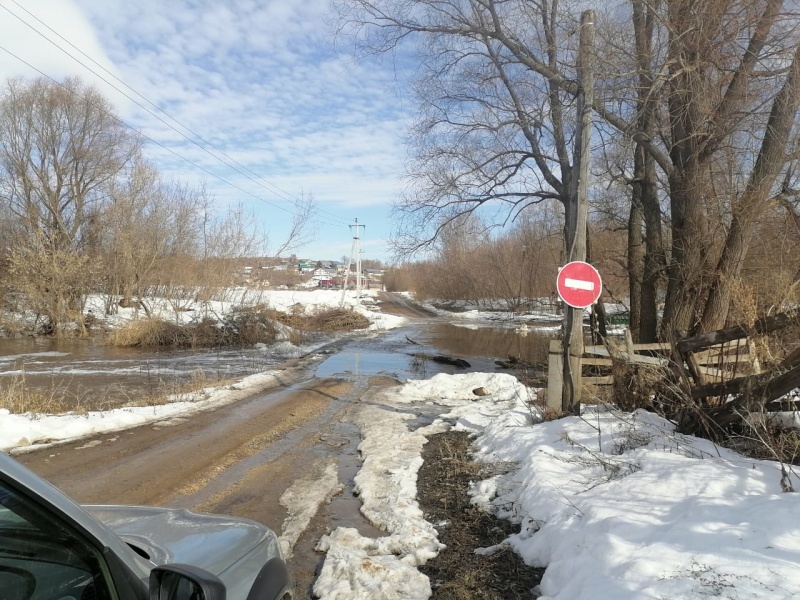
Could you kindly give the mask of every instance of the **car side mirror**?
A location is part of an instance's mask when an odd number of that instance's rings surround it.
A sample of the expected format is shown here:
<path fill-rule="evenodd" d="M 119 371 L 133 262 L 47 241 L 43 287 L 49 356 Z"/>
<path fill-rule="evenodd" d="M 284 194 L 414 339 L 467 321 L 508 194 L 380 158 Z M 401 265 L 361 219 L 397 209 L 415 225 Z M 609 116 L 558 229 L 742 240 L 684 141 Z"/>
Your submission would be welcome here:
<path fill-rule="evenodd" d="M 224 583 L 214 575 L 200 568 L 183 564 L 170 564 L 157 567 L 151 571 L 149 583 L 150 600 L 226 600 L 226 589 Z"/>

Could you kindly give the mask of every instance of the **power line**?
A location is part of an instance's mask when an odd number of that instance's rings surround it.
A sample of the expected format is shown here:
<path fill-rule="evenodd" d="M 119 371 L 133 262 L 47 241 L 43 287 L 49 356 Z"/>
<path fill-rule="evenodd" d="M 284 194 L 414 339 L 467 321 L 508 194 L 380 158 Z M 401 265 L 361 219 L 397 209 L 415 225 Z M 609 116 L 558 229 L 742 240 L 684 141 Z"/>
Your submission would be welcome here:
<path fill-rule="evenodd" d="M 202 142 L 205 146 L 190 137 L 111 82 L 4 5 L 0 4 L 3 9 L 98 78 L 130 100 L 149 114 L 218 161 L 267 191 L 291 203 L 299 209 L 301 200 L 291 197 L 290 193 L 270 182 L 230 156 L 187 126 L 183 124 L 108 70 L 14 0 L 10 0 L 18 7 L 117 81 Z M 245 191 L 241 188 L 157 142 L 131 126 L 118 119 L 125 126 L 135 131 L 150 141 L 174 154 L 183 160 L 236 189 L 272 206 L 286 210 L 254 194 Z M 336 226 L 344 226 L 348 221 L 342 217 L 315 207 L 312 212 L 318 213 L 320 218 L 315 220 Z M 4 47 L 0 47 L 5 51 L 52 81 L 54 80 Z M 215 152 L 224 157 L 227 161 L 207 148 L 212 148 Z M 232 164 L 237 165 L 249 173 L 244 172 Z M 339 222 L 331 222 L 330 219 L 334 219 Z M 329 217 L 322 217 L 323 213 Z"/>
<path fill-rule="evenodd" d="M 189 159 L 128 124 L 115 114 L 109 112 L 98 106 L 97 108 L 123 126 L 135 132 L 144 138 L 149 141 L 198 169 L 239 191 L 255 199 L 263 202 L 275 208 L 283 211 L 293 216 L 297 214 L 289 209 L 274 203 L 258 196 Z M 74 94 L 73 90 L 71 90 L 58 81 L 51 77 L 0 44 L 0 50 L 4 51 L 41 75 L 65 90 Z M 324 222 L 318 219 L 312 219 L 320 223 Z"/>

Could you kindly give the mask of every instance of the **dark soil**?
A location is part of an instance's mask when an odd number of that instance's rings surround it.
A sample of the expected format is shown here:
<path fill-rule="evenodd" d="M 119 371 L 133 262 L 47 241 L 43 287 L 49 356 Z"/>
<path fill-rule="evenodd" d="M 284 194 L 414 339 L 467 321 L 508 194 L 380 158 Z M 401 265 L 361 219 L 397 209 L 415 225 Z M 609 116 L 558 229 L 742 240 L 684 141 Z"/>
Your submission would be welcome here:
<path fill-rule="evenodd" d="M 480 479 L 485 466 L 472 461 L 469 450 L 470 438 L 468 433 L 450 431 L 430 436 L 423 449 L 423 464 L 418 474 L 418 501 L 428 521 L 435 524 L 443 522 L 447 525 L 437 525 L 439 540 L 447 546 L 438 556 L 419 569 L 430 578 L 434 599 L 444 600 L 495 599 L 527 599 L 536 597 L 530 590 L 540 582 L 544 570 L 527 566 L 518 555 L 508 548 L 490 556 L 475 555 L 474 549 L 497 545 L 517 530 L 515 525 L 486 513 L 471 504 L 468 489 L 470 482 Z"/>

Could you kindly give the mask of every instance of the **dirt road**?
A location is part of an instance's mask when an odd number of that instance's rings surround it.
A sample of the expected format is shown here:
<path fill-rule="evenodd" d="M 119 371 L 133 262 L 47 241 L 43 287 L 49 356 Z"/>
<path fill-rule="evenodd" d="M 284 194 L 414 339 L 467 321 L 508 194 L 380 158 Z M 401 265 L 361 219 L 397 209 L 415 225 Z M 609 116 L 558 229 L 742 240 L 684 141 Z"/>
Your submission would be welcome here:
<path fill-rule="evenodd" d="M 427 319 L 436 317 L 437 315 L 427 309 L 399 294 L 387 292 L 381 292 L 376 296 L 383 310 L 390 313 L 411 318 L 418 318 Z"/>
<path fill-rule="evenodd" d="M 360 504 L 352 495 L 352 480 L 358 469 L 357 446 L 360 440 L 358 428 L 348 422 L 348 413 L 367 388 L 395 383 L 385 378 L 371 378 L 361 387 L 339 379 L 328 378 L 321 380 L 312 379 L 283 390 L 257 396 L 212 412 L 84 440 L 16 457 L 80 503 L 161 505 L 239 516 L 262 522 L 280 534 L 288 514 L 279 501 L 283 492 L 303 478 L 313 481 L 332 460 L 337 466 L 344 491 L 322 509 L 295 543 L 289 566 L 297 581 L 297 598 L 311 597 L 310 589 L 323 556 L 313 552 L 320 535 L 340 525 L 358 528 L 364 535 L 380 536 L 358 512 Z"/>
<path fill-rule="evenodd" d="M 280 534 L 289 513 L 279 500 L 284 492 L 299 481 L 317 479 L 328 464 L 335 463 L 344 491 L 323 507 L 293 545 L 293 554 L 288 564 L 297 582 L 297 598 L 311 597 L 310 589 L 323 557 L 313 550 L 320 535 L 338 526 L 354 527 L 372 538 L 381 535 L 359 513 L 360 502 L 352 495 L 353 479 L 359 468 L 357 449 L 360 439 L 359 430 L 348 417 L 364 394 L 397 382 L 390 377 L 364 376 L 314 378 L 314 370 L 321 359 L 311 357 L 284 370 L 286 387 L 186 419 L 174 419 L 109 435 L 105 435 L 18 456 L 19 460 L 66 492 L 80 503 L 161 505 L 240 516 L 262 522 Z M 385 311 L 412 317 L 429 316 L 426 312 L 394 294 L 381 294 Z"/>

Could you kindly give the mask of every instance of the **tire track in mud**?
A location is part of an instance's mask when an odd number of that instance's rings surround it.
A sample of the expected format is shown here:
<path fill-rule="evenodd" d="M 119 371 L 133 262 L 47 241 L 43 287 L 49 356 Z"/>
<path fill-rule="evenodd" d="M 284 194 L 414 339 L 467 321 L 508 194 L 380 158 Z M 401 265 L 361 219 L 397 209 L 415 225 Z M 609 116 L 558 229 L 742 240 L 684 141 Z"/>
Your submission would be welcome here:
<path fill-rule="evenodd" d="M 375 391 L 397 381 L 389 377 L 348 376 L 344 378 L 313 379 L 292 388 L 264 394 L 224 406 L 215 411 L 153 424 L 19 455 L 18 459 L 81 503 L 161 505 L 238 516 L 262 522 L 276 532 L 292 555 L 287 563 L 297 582 L 297 598 L 311 597 L 310 590 L 325 556 L 314 550 L 319 538 L 339 526 L 354 527 L 369 538 L 385 535 L 370 525 L 360 512 L 361 502 L 353 493 L 354 479 L 362 463 L 358 453 L 360 430 L 353 417 L 363 402 L 370 403 Z M 314 507 L 299 508 L 297 500 L 311 484 L 327 481 L 313 491 Z"/>
<path fill-rule="evenodd" d="M 176 490 L 173 496 L 166 500 L 170 505 L 190 503 L 195 510 L 210 512 L 224 506 L 223 498 L 235 494 L 238 487 L 246 486 L 246 480 L 252 478 L 252 471 L 269 468 L 269 462 L 262 464 L 262 460 L 255 460 L 260 466 L 254 466 L 247 459 L 260 454 L 275 444 L 287 439 L 290 434 L 303 428 L 321 417 L 333 401 L 351 391 L 352 385 L 343 381 L 331 379 L 317 382 L 311 387 L 298 390 L 288 395 L 284 402 L 289 408 L 289 412 L 284 412 L 277 421 L 269 423 L 269 428 L 260 431 L 261 422 L 248 423 L 247 427 L 250 432 L 240 445 L 226 453 L 200 473 L 189 483 Z M 210 485 L 218 476 L 228 480 L 235 479 L 233 486 L 229 485 L 223 490 L 217 490 L 211 499 L 198 500 L 198 494 Z M 242 479 L 241 473 L 245 473 L 247 479 Z M 258 457 L 268 461 L 270 457 Z"/>

